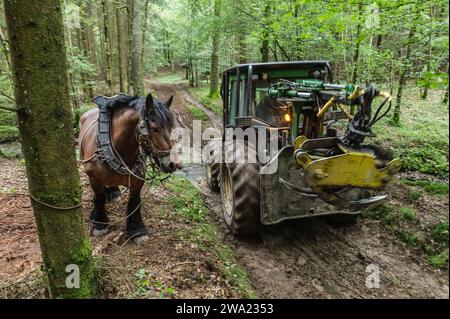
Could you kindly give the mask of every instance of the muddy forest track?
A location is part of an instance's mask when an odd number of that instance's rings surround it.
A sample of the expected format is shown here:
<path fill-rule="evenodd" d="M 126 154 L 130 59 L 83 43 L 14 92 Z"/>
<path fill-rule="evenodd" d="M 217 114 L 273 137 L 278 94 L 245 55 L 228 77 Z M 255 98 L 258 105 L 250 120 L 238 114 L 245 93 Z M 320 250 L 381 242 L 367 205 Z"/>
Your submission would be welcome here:
<path fill-rule="evenodd" d="M 334 224 L 324 219 L 289 221 L 275 226 L 265 227 L 261 235 L 250 240 L 237 239 L 227 231 L 222 218 L 220 195 L 210 192 L 205 183 L 203 166 L 185 163 L 181 174 L 189 179 L 201 190 L 207 204 L 224 234 L 227 242 L 234 250 L 240 263 L 248 272 L 251 282 L 262 297 L 269 298 L 407 298 L 414 297 L 437 298 L 448 298 L 448 276 L 442 271 L 434 269 L 427 264 L 425 260 L 411 251 L 393 235 L 382 228 L 377 221 L 361 219 L 355 224 L 346 226 Z M 220 127 L 221 123 L 220 117 L 193 99 L 183 84 L 163 84 L 152 81 L 151 86 L 160 98 L 166 99 L 171 95 L 176 95 L 174 111 L 180 126 L 191 127 L 186 121 L 189 117 L 189 110 L 183 110 L 187 102 L 203 110 L 208 116 L 213 126 Z M 379 269 L 379 288 L 368 288 L 366 282 L 373 271 L 373 266 Z"/>

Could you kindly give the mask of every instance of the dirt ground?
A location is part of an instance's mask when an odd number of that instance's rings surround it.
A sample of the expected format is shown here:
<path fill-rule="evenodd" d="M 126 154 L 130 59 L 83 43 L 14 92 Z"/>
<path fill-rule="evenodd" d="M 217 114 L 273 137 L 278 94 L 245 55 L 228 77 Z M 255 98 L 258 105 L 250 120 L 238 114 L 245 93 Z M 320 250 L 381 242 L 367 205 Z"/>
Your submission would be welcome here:
<path fill-rule="evenodd" d="M 252 285 L 262 298 L 448 298 L 448 272 L 431 267 L 421 255 L 400 241 L 376 220 L 361 219 L 351 226 L 338 226 L 322 219 L 292 221 L 265 228 L 259 237 L 249 240 L 238 240 L 230 234 L 222 222 L 220 196 L 210 192 L 205 185 L 203 168 L 198 165 L 185 165 L 179 174 L 189 179 L 201 190 L 206 204 L 224 236 L 224 240 L 235 252 L 239 263 L 247 272 Z M 108 207 L 113 224 L 111 232 L 106 237 L 93 239 L 94 252 L 100 263 L 106 297 L 169 298 L 231 298 L 240 296 L 236 288 L 225 279 L 221 271 L 221 262 L 213 250 L 204 250 L 175 234 L 191 232 L 193 226 L 187 221 L 180 218 L 164 206 L 168 190 L 160 189 L 156 191 L 152 189 L 144 200 L 143 218 L 150 231 L 150 241 L 139 247 L 122 241 L 122 234 L 125 199 Z M 0 158 L 0 284 L 20 281 L 41 266 L 39 247 L 31 208 L 27 193 L 25 169 L 18 159 Z M 189 127 L 193 116 L 183 107 L 187 102 L 203 108 L 214 126 L 220 125 L 220 118 L 194 100 L 182 85 L 151 82 L 151 86 L 159 98 L 166 99 L 171 95 L 176 95 L 172 109 L 180 126 Z M 373 289 L 366 288 L 366 280 L 372 267 L 378 267 L 380 274 L 380 287 Z M 84 213 L 87 217 L 91 207 L 91 193 L 86 178 L 82 173 L 83 185 Z M 389 191 L 393 200 L 401 201 L 406 190 L 393 186 Z M 428 211 L 433 215 L 434 204 L 423 201 L 420 212 Z M 438 210 L 448 209 L 448 201 L 439 204 Z"/>

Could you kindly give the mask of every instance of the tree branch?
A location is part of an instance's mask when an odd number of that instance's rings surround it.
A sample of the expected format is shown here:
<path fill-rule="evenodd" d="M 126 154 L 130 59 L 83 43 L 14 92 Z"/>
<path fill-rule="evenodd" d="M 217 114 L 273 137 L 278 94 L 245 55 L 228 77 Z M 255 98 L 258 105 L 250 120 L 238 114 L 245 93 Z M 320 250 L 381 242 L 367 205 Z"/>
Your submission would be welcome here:
<path fill-rule="evenodd" d="M 0 110 L 4 110 L 13 112 L 17 112 L 19 111 L 15 108 L 8 107 L 2 106 L 0 106 Z"/>
<path fill-rule="evenodd" d="M 15 102 L 15 99 L 6 93 L 4 93 L 4 92 L 0 90 L 0 95 L 5 97 L 14 102 Z"/>

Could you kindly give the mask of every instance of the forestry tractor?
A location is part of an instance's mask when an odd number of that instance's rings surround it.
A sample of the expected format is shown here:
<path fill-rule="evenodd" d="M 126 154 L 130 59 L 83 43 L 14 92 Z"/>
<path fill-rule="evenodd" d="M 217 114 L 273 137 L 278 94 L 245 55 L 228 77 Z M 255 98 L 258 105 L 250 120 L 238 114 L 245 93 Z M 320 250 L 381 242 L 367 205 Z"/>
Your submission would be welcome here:
<path fill-rule="evenodd" d="M 371 129 L 376 122 L 388 113 L 391 97 L 388 93 L 378 90 L 372 85 L 347 85 L 333 84 L 333 72 L 331 63 L 324 61 L 304 61 L 298 62 L 263 63 L 239 65 L 224 71 L 221 92 L 223 103 L 223 128 L 234 132 L 240 129 L 247 133 L 249 128 L 266 132 L 264 139 L 258 132 L 254 142 L 244 135 L 242 150 L 232 146 L 237 135 L 230 138 L 224 133 L 221 140 L 214 140 L 209 143 L 204 162 L 206 167 L 208 184 L 214 190 L 220 190 L 225 221 L 233 233 L 240 235 L 250 235 L 256 233 L 262 225 L 270 225 L 291 219 L 330 215 L 347 220 L 353 220 L 366 207 L 384 200 L 387 195 L 380 193 L 400 170 L 400 161 L 378 146 L 364 144 L 365 138 L 374 136 Z M 382 97 L 379 107 L 372 109 L 372 103 L 376 97 Z M 258 159 L 254 162 L 237 160 L 250 157 L 252 153 Z M 268 152 L 274 144 L 278 147 L 276 152 Z M 261 161 L 261 150 L 269 160 Z M 349 114 L 352 107 L 357 111 L 354 115 Z M 233 157 L 233 161 L 225 160 Z"/>

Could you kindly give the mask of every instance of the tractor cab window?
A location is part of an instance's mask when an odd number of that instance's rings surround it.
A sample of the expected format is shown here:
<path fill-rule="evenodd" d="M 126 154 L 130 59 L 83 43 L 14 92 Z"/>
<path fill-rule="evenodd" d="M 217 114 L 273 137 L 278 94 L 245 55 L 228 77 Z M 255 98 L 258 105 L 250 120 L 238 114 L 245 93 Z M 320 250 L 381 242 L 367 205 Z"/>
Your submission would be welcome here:
<path fill-rule="evenodd" d="M 231 114 L 230 114 L 228 124 L 231 125 L 235 125 L 235 118 L 245 116 L 245 110 L 244 106 L 245 100 L 245 86 L 246 80 L 242 78 L 239 82 L 235 79 L 230 82 L 229 97 Z"/>
<path fill-rule="evenodd" d="M 270 81 L 268 80 L 257 80 L 253 81 L 252 104 L 252 108 L 251 113 L 257 118 L 269 123 L 274 126 L 281 127 L 290 125 L 287 120 L 290 120 L 289 109 L 287 103 L 279 102 L 269 96 L 268 89 L 272 82 L 276 82 L 277 80 Z"/>

